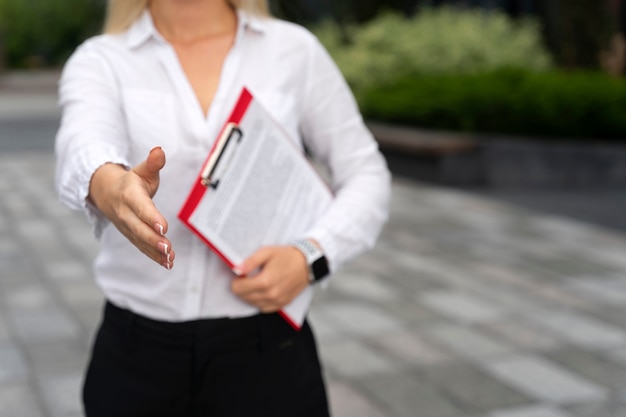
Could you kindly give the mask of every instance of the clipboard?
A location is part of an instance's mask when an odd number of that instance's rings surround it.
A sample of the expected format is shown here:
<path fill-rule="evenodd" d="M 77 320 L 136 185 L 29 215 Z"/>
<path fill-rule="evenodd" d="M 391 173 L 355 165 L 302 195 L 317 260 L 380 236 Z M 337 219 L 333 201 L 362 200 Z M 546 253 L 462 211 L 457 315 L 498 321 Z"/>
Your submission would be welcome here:
<path fill-rule="evenodd" d="M 229 117 L 223 126 L 197 177 L 189 194 L 178 215 L 179 219 L 223 261 L 232 269 L 262 246 L 291 244 L 296 240 L 305 236 L 316 220 L 321 217 L 331 204 L 333 196 L 328 186 L 306 158 L 303 152 L 281 126 L 251 93 L 244 86 Z M 299 330 L 306 316 L 312 297 L 313 289 L 309 286 L 279 313 L 293 328 Z"/>

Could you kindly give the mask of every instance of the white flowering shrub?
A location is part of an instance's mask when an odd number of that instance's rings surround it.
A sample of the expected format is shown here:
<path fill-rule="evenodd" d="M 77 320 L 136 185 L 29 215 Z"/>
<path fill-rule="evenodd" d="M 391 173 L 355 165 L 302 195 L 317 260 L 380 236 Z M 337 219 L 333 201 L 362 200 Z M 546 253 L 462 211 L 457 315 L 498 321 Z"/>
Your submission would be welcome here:
<path fill-rule="evenodd" d="M 312 29 L 329 51 L 354 89 L 387 83 L 411 74 L 425 74 L 474 73 L 504 68 L 516 68 L 537 71 L 545 70 L 552 67 L 551 57 L 542 43 L 539 24 L 532 20 L 513 20 L 503 13 L 491 11 L 444 8 L 421 10 L 413 19 L 396 14 L 384 14 L 362 26 L 345 28 L 342 34 L 336 24 L 326 22 Z M 350 39 L 349 44 L 341 41 L 346 37 Z"/>

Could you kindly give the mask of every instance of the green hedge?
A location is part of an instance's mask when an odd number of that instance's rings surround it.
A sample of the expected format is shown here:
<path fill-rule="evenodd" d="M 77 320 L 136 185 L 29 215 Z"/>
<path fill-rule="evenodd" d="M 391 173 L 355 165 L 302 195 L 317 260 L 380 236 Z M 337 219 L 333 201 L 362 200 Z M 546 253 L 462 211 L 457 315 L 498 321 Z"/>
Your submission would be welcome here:
<path fill-rule="evenodd" d="M 14 67 L 60 66 L 78 44 L 87 37 L 94 34 L 100 30 L 104 12 L 105 0 L 0 0 L 0 43 L 0 54 L 4 48 L 7 67 Z"/>
<path fill-rule="evenodd" d="M 501 133 L 519 135 L 611 139 L 623 141 L 626 137 L 626 82 L 596 73 L 533 72 L 517 70 L 500 70 L 487 73 L 469 74 L 425 75 L 406 77 L 385 85 L 375 86 L 356 91 L 364 116 L 370 119 L 435 129 Z"/>

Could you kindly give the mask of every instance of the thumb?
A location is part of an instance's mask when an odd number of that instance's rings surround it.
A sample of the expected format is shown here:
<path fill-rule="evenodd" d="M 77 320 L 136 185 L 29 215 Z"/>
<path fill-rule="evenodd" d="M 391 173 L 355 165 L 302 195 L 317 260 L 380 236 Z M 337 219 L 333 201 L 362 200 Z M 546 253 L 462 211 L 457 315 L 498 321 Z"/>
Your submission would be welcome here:
<path fill-rule="evenodd" d="M 158 183 L 159 179 L 159 172 L 164 166 L 166 161 L 165 154 L 161 147 L 154 147 L 149 153 L 146 159 L 137 165 L 133 170 L 135 173 L 151 184 L 155 182 Z"/>
<path fill-rule="evenodd" d="M 260 269 L 269 259 L 272 253 L 271 249 L 266 247 L 258 250 L 253 254 L 246 259 L 243 263 L 234 267 L 233 270 L 236 274 L 240 276 L 244 276 L 248 275 L 256 270 Z"/>

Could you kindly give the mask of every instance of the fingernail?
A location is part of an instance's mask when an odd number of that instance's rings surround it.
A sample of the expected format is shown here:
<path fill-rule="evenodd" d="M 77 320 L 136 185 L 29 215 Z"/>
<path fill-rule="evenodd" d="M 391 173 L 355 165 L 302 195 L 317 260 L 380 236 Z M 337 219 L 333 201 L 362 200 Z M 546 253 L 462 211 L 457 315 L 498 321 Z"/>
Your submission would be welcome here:
<path fill-rule="evenodd" d="M 168 244 L 163 242 L 159 242 L 157 245 L 160 252 L 167 255 L 170 253 L 169 246 Z"/>
<path fill-rule="evenodd" d="M 149 153 L 151 153 L 153 150 L 158 149 L 162 149 L 162 147 L 160 146 L 154 146 L 154 147 L 150 149 Z"/>
<path fill-rule="evenodd" d="M 171 270 L 172 266 L 172 263 L 168 261 L 168 262 L 163 263 L 162 266 L 164 266 L 167 270 Z"/>
<path fill-rule="evenodd" d="M 243 272 L 241 268 L 242 267 L 236 266 L 232 269 L 235 274 L 239 276 L 243 275 Z"/>
<path fill-rule="evenodd" d="M 168 251 L 167 256 L 167 263 L 170 264 L 171 262 L 171 255 Z"/>
<path fill-rule="evenodd" d="M 164 228 L 162 224 L 156 223 L 156 227 L 158 234 L 159 232 L 161 236 L 164 236 Z"/>

